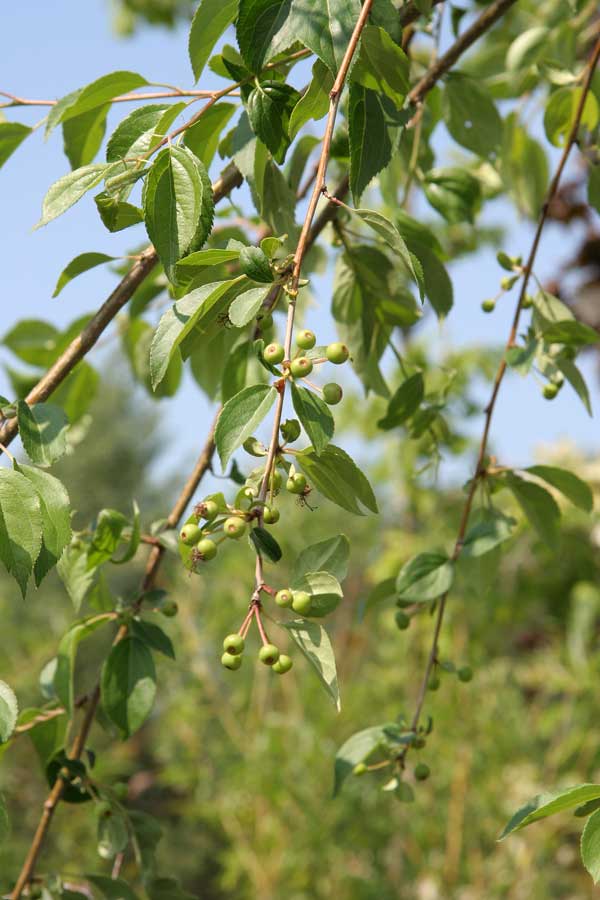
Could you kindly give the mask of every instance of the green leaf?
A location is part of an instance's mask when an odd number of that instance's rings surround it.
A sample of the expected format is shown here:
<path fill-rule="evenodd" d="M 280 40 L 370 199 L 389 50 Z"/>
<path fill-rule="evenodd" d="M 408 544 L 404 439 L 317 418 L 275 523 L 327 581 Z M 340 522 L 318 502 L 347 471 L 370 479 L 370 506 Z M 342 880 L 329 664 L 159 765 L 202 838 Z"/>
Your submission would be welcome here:
<path fill-rule="evenodd" d="M 437 553 L 421 553 L 408 561 L 401 569 L 396 582 L 396 590 L 399 597 L 411 602 L 418 603 L 431 601 L 447 593 L 452 586 L 454 575 L 454 564 L 446 555 Z"/>
<path fill-rule="evenodd" d="M 291 0 L 239 0 L 239 12 L 236 25 L 236 34 L 239 47 L 244 61 L 253 73 L 259 73 L 269 56 L 274 54 L 269 52 L 271 43 L 285 23 L 290 11 Z"/>
<path fill-rule="evenodd" d="M 557 366 L 571 385 L 581 400 L 589 415 L 592 416 L 592 410 L 589 392 L 585 381 L 579 369 L 572 361 L 565 358 L 560 358 L 557 362 Z"/>
<path fill-rule="evenodd" d="M 88 553 L 88 559 L 87 563 L 88 569 L 93 569 L 110 559 L 118 546 L 124 529 L 128 524 L 127 518 L 118 510 L 107 508 L 99 512 Z"/>
<path fill-rule="evenodd" d="M 504 829 L 498 840 L 502 840 L 514 832 L 532 823 L 554 814 L 577 806 L 583 803 L 600 798 L 600 784 L 581 784 L 560 790 L 537 795 L 515 813 Z"/>
<path fill-rule="evenodd" d="M 28 580 L 40 551 L 42 540 L 42 516 L 37 492 L 29 480 L 17 471 L 0 467 L 0 559 L 8 571 L 17 581 L 24 598 Z"/>
<path fill-rule="evenodd" d="M 299 40 L 322 60 L 332 73 L 337 73 L 350 40 L 361 10 L 360 0 L 292 0 L 290 14 L 284 26 L 271 42 L 269 57 L 291 45 L 294 41 Z"/>
<path fill-rule="evenodd" d="M 382 96 L 357 84 L 351 83 L 349 93 L 348 118 L 348 132 L 350 151 L 350 187 L 355 203 L 358 203 L 362 194 L 373 178 L 387 166 L 392 156 L 393 145 L 388 130 Z"/>
<path fill-rule="evenodd" d="M 39 222 L 35 225 L 35 229 L 42 227 L 65 212 L 83 197 L 85 193 L 100 183 L 110 172 L 114 172 L 115 164 L 93 163 L 74 170 L 53 183 L 45 196 L 42 206 L 42 216 Z"/>
<path fill-rule="evenodd" d="M 220 102 L 205 110 L 198 121 L 184 132 L 183 142 L 201 161 L 208 169 L 217 151 L 223 129 L 236 111 L 237 107 L 233 104 Z"/>
<path fill-rule="evenodd" d="M 110 108 L 109 103 L 83 113 L 63 123 L 63 138 L 64 150 L 72 169 L 91 163 L 99 150 L 105 133 L 107 115 Z"/>
<path fill-rule="evenodd" d="M 53 685 L 56 695 L 65 707 L 70 717 L 74 708 L 74 682 L 75 664 L 78 647 L 81 641 L 85 639 L 99 628 L 107 624 L 110 620 L 105 617 L 101 618 L 95 617 L 90 620 L 76 623 L 70 627 L 59 643 L 56 668 L 53 680 Z"/>
<path fill-rule="evenodd" d="M 336 753 L 334 773 L 334 787 L 333 791 L 334 797 L 338 794 L 346 778 L 350 775 L 357 764 L 364 761 L 381 745 L 385 738 L 384 726 L 373 726 L 356 733 L 346 740 Z"/>
<path fill-rule="evenodd" d="M 290 140 L 294 139 L 304 124 L 310 120 L 318 121 L 327 114 L 329 107 L 329 94 L 333 86 L 334 76 L 319 58 L 313 63 L 311 80 L 307 88 L 295 105 L 290 116 L 288 130 Z"/>
<path fill-rule="evenodd" d="M 138 896 L 122 879 L 116 878 L 112 878 L 107 875 L 86 874 L 85 879 L 100 890 L 103 896 L 108 900 L 138 900 Z"/>
<path fill-rule="evenodd" d="M 576 506 L 587 512 L 591 512 L 594 504 L 592 492 L 588 484 L 573 473 L 559 467 L 543 465 L 533 465 L 524 470 L 545 481 L 554 487 Z"/>
<path fill-rule="evenodd" d="M 79 89 L 60 99 L 52 108 L 47 118 L 45 133 L 47 137 L 57 125 L 103 105 L 120 95 L 148 85 L 146 79 L 136 73 L 125 71 L 116 71 L 101 77 L 83 88 Z"/>
<path fill-rule="evenodd" d="M 311 447 L 300 451 L 296 458 L 298 464 L 313 485 L 327 498 L 348 511 L 358 515 L 364 515 L 363 506 L 374 513 L 378 513 L 377 500 L 366 477 L 346 452 L 330 443 L 319 456 Z"/>
<path fill-rule="evenodd" d="M 386 415 L 377 422 L 377 426 L 384 430 L 389 430 L 405 423 L 418 409 L 424 397 L 424 379 L 420 372 L 405 380 L 395 393 L 389 403 Z"/>
<path fill-rule="evenodd" d="M 339 604 L 343 598 L 343 593 L 340 585 L 336 577 L 326 571 L 308 571 L 293 579 L 291 586 L 292 590 L 299 591 L 305 591 L 311 595 L 312 603 L 308 617 L 322 617 L 333 611 Z"/>
<path fill-rule="evenodd" d="M 33 129 L 20 123 L 14 122 L 0 122 L 0 169 L 12 154 L 32 131 Z"/>
<path fill-rule="evenodd" d="M 170 637 L 166 634 L 162 628 L 154 623 L 143 620 L 134 619 L 131 623 L 130 630 L 133 637 L 140 640 L 151 648 L 161 653 L 171 659 L 175 660 L 175 651 Z"/>
<path fill-rule="evenodd" d="M 226 312 L 231 302 L 243 287 L 244 277 L 235 279 L 207 284 L 187 294 L 162 316 L 153 337 L 150 352 L 150 373 L 154 391 L 164 378 L 170 363 L 184 340 L 197 328 L 201 333 L 207 331 L 220 315 Z"/>
<path fill-rule="evenodd" d="M 291 86 L 275 81 L 263 81 L 252 90 L 247 101 L 247 111 L 250 123 L 254 132 L 270 151 L 276 161 L 281 164 L 284 160 L 291 141 L 288 131 L 290 116 L 300 97 L 299 93 Z"/>
<path fill-rule="evenodd" d="M 573 346 L 592 345 L 600 342 L 600 333 L 593 328 L 575 320 L 564 320 L 559 322 L 550 324 L 543 327 L 542 332 L 543 337 L 546 343 L 560 343 Z"/>
<path fill-rule="evenodd" d="M 5 682 L 0 679 L 0 744 L 4 744 L 8 741 L 12 734 L 16 725 L 19 712 L 17 699 L 11 687 Z"/>
<path fill-rule="evenodd" d="M 278 562 L 282 557 L 282 552 L 281 547 L 268 530 L 258 526 L 250 530 L 249 536 L 257 552 L 265 556 L 273 562 Z"/>
<path fill-rule="evenodd" d="M 392 577 L 384 580 L 375 585 L 370 592 L 363 606 L 359 610 L 359 621 L 363 619 L 365 614 L 375 606 L 385 601 L 397 599 L 396 584 L 396 578 Z"/>
<path fill-rule="evenodd" d="M 302 619 L 290 622 L 280 623 L 288 632 L 305 657 L 316 671 L 319 678 L 339 712 L 341 705 L 337 675 L 334 653 L 327 633 L 324 628 L 316 623 Z"/>
<path fill-rule="evenodd" d="M 178 114 L 186 107 L 182 104 L 167 105 L 149 104 L 133 110 L 121 121 L 112 134 L 107 144 L 106 151 L 107 162 L 120 162 L 126 159 L 136 159 L 144 156 L 157 146 Z"/>
<path fill-rule="evenodd" d="M 271 289 L 269 288 L 253 288 L 243 292 L 236 297 L 231 304 L 228 311 L 228 315 L 230 323 L 239 329 L 255 319 Z"/>
<path fill-rule="evenodd" d="M 63 411 L 60 407 L 47 403 L 41 403 L 30 406 L 24 401 L 19 401 L 17 407 L 17 414 L 20 436 L 25 450 L 30 459 L 34 464 L 45 467 L 50 466 L 66 452 L 66 432 L 69 424 Z"/>
<path fill-rule="evenodd" d="M 64 551 L 57 564 L 57 571 L 73 604 L 75 611 L 78 612 L 95 578 L 95 570 L 88 568 L 87 546 L 78 542 L 72 544 Z"/>
<path fill-rule="evenodd" d="M 533 301 L 536 311 L 546 322 L 556 324 L 574 320 L 573 312 L 560 300 L 547 291 L 541 290 L 533 296 Z"/>
<path fill-rule="evenodd" d="M 581 839 L 581 857 L 584 865 L 596 885 L 600 880 L 600 811 L 596 811 L 589 817 L 584 828 Z"/>
<path fill-rule="evenodd" d="M 245 388 L 229 400 L 223 407 L 218 419 L 215 431 L 215 441 L 221 462 L 224 469 L 232 454 L 247 438 L 251 436 L 270 410 L 277 396 L 277 391 L 273 386 L 257 384 Z"/>
<path fill-rule="evenodd" d="M 328 539 L 318 542 L 307 547 L 300 553 L 294 564 L 291 577 L 292 582 L 299 579 L 307 572 L 323 571 L 332 575 L 340 582 L 346 578 L 347 574 L 350 548 L 346 535 L 340 534 Z"/>
<path fill-rule="evenodd" d="M 511 537 L 516 522 L 512 517 L 508 517 L 494 509 L 481 509 L 478 522 L 470 527 L 464 539 L 460 558 L 476 558 L 486 554 Z"/>
<path fill-rule="evenodd" d="M 241 252 L 237 249 L 206 249 L 194 252 L 180 260 L 176 266 L 176 276 L 178 281 L 184 282 L 190 281 L 202 272 L 205 267 L 217 266 L 223 263 L 237 261 Z"/>
<path fill-rule="evenodd" d="M 303 387 L 292 384 L 291 392 L 294 409 L 318 457 L 329 443 L 334 433 L 334 419 L 328 407 L 316 393 Z"/>
<path fill-rule="evenodd" d="M 56 478 L 48 473 L 24 464 L 20 464 L 15 468 L 30 481 L 37 493 L 40 506 L 42 522 L 42 545 L 34 567 L 35 582 L 38 587 L 46 575 L 58 562 L 71 539 L 70 502 L 68 494 L 63 484 Z"/>
<path fill-rule="evenodd" d="M 120 201 L 106 192 L 102 192 L 94 197 L 94 200 L 101 219 L 108 231 L 112 233 L 120 231 L 139 223 L 143 222 L 143 214 L 141 209 L 127 202 Z"/>
<path fill-rule="evenodd" d="M 238 4 L 236 0 L 203 0 L 197 8 L 193 18 L 189 35 L 188 48 L 189 56 L 195 80 L 198 80 L 212 52 L 217 41 L 236 17 Z"/>
<path fill-rule="evenodd" d="M 396 226 L 384 216 L 374 210 L 366 209 L 356 209 L 352 210 L 361 220 L 381 237 L 391 248 L 401 260 L 406 268 L 408 273 L 417 285 L 422 300 L 424 296 L 424 289 L 423 276 L 419 262 L 411 254 L 406 244 Z"/>
<path fill-rule="evenodd" d="M 560 514 L 560 510 L 551 494 L 536 483 L 527 481 L 511 473 L 506 476 L 506 483 L 516 498 L 527 518 L 539 534 L 543 541 L 550 545 L 554 545 L 556 541 Z"/>
<path fill-rule="evenodd" d="M 443 96 L 443 114 L 448 131 L 457 143 L 481 157 L 487 158 L 494 157 L 499 149 L 502 139 L 502 121 L 490 93 L 475 79 L 458 72 L 451 72 L 446 78 L 446 84 Z"/>
<path fill-rule="evenodd" d="M 35 366 L 50 366 L 54 360 L 59 333 L 55 327 L 49 323 L 40 320 L 22 319 L 2 338 L 2 343 L 7 347 L 21 360 Z"/>
<path fill-rule="evenodd" d="M 548 180 L 548 164 L 544 150 L 539 143 L 529 136 L 521 124 L 516 113 L 510 113 L 504 121 L 504 135 L 502 147 L 500 172 L 505 186 L 509 191 L 511 198 L 519 210 L 531 219 L 537 219 L 546 195 Z"/>
<path fill-rule="evenodd" d="M 468 222 L 472 224 L 481 204 L 481 188 L 478 179 L 463 169 L 455 168 L 446 168 L 442 169 L 433 169 L 427 173 L 423 185 L 425 195 L 429 203 L 451 224 L 459 224 L 463 222 Z"/>
<path fill-rule="evenodd" d="M 583 88 L 579 87 L 563 87 L 552 93 L 546 106 L 544 117 L 544 129 L 549 142 L 557 147 L 563 147 L 574 123 Z M 599 120 L 600 112 L 597 99 L 591 90 L 586 96 L 580 126 L 592 132 Z"/>
<path fill-rule="evenodd" d="M 117 727 L 122 738 L 126 739 L 139 729 L 151 711 L 156 691 L 156 675 L 152 655 L 146 644 L 134 637 L 126 637 L 117 643 L 112 649 L 102 669 L 101 682 L 101 694 L 103 708 L 108 717 Z"/>
<path fill-rule="evenodd" d="M 352 80 L 373 91 L 385 94 L 401 109 L 409 87 L 409 64 L 408 57 L 383 28 L 368 24 L 362 32 L 358 57 L 352 68 L 351 75 Z"/>
<path fill-rule="evenodd" d="M 59 277 L 54 291 L 52 295 L 53 298 L 57 297 L 67 283 L 79 275 L 99 265 L 116 259 L 117 258 L 106 254 L 94 252 L 87 252 L 81 254 L 76 257 L 64 268 Z"/>
<path fill-rule="evenodd" d="M 49 760 L 64 746 L 66 733 L 67 719 L 66 715 L 57 715 L 51 719 L 38 722 L 28 729 L 28 735 L 40 760 L 41 765 L 45 768 Z M 19 725 L 28 724 L 43 714 L 44 710 L 37 708 L 27 708 L 22 711 L 18 720 Z"/>
<path fill-rule="evenodd" d="M 206 240 L 212 227 L 214 211 L 214 203 L 210 181 L 204 165 L 185 147 L 168 146 L 158 154 L 145 181 L 143 200 L 146 229 L 170 280 L 174 280 L 176 263 L 186 255 L 200 248 Z"/>
<path fill-rule="evenodd" d="M 527 68 L 537 62 L 538 58 L 542 56 L 548 45 L 547 41 L 551 30 L 545 26 L 535 26 L 523 32 L 511 43 L 506 56 L 506 67 L 509 72 L 515 72 Z"/>
<path fill-rule="evenodd" d="M 239 261 L 242 272 L 249 278 L 254 281 L 260 283 L 272 284 L 274 278 L 268 258 L 262 249 L 258 247 L 246 246 L 240 252 Z"/>

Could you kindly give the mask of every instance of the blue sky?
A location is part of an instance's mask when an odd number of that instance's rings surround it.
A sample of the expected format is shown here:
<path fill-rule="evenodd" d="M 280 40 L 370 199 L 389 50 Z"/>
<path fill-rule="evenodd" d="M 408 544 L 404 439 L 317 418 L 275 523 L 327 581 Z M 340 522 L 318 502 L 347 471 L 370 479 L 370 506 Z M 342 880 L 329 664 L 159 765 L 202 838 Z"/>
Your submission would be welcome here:
<path fill-rule="evenodd" d="M 117 281 L 106 266 L 89 272 L 69 285 L 57 300 L 50 299 L 59 272 L 76 254 L 94 249 L 118 256 L 144 240 L 143 227 L 110 236 L 100 222 L 90 196 L 50 225 L 33 233 L 32 228 L 39 217 L 41 201 L 49 185 L 69 170 L 58 131 L 45 144 L 40 131 L 27 140 L 0 172 L 0 194 L 3 213 L 1 334 L 19 318 L 45 318 L 61 326 L 100 305 Z M 59 0 L 53 3 L 12 4 L 3 11 L 3 51 L 0 57 L 0 88 L 27 97 L 56 98 L 114 69 L 138 71 L 148 79 L 189 87 L 193 83 L 186 50 L 187 36 L 185 27 L 172 32 L 145 28 L 132 39 L 119 40 L 111 33 L 108 2 Z M 526 465 L 532 460 L 536 447 L 567 437 L 592 453 L 599 452 L 600 432 L 568 385 L 552 404 L 542 399 L 539 385 L 532 379 L 510 375 L 501 394 L 492 433 L 493 444 L 505 465 Z M 508 332 L 514 291 L 491 316 L 480 313 L 480 300 L 495 293 L 501 272 L 490 249 L 451 266 L 456 304 L 447 322 L 441 328 L 431 317 L 423 327 L 440 349 L 479 343 L 497 347 Z M 162 402 L 165 423 L 179 435 L 178 451 L 183 457 L 193 452 L 204 432 L 212 409 L 189 377 L 175 400 Z M 564 230 L 552 225 L 545 231 L 536 269 L 541 279 L 552 276 L 569 254 L 578 235 L 576 230 L 567 238 Z M 511 236 L 504 250 L 526 256 L 532 237 L 532 227 L 516 220 L 506 204 L 494 204 L 486 214 L 485 223 L 502 222 Z M 319 292 L 325 299 L 322 309 L 311 309 L 307 321 L 325 341 L 334 335 L 327 314 L 331 282 L 329 275 L 319 280 Z M 600 406 L 594 358 L 581 361 L 592 392 L 594 406 Z M 38 121 L 45 111 L 20 109 L 7 110 L 8 119 L 31 123 Z M 109 120 L 109 131 L 133 106 L 120 104 Z M 210 72 L 198 86 L 212 88 L 217 80 Z M 107 356 L 99 349 L 93 356 L 100 367 Z M 4 376 L 0 371 L 0 394 L 8 391 Z M 0 360 L 9 362 L 11 357 L 0 349 Z"/>

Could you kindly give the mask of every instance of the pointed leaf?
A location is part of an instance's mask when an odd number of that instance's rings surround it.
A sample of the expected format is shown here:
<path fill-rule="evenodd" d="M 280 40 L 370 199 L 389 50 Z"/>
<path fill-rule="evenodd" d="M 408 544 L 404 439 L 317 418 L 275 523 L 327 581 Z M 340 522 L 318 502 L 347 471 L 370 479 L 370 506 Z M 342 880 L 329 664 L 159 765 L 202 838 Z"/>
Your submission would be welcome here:
<path fill-rule="evenodd" d="M 301 577 L 307 572 L 325 571 L 331 574 L 341 583 L 347 576 L 350 546 L 346 536 L 341 534 L 308 546 L 300 553 L 294 564 L 291 579 L 293 581 Z"/>
<path fill-rule="evenodd" d="M 552 792 L 537 795 L 517 811 L 508 823 L 500 836 L 500 841 L 512 833 L 532 823 L 564 810 L 571 809 L 583 803 L 600 798 L 600 784 L 581 784 Z"/>
<path fill-rule="evenodd" d="M 555 466 L 535 465 L 524 470 L 549 483 L 563 494 L 573 504 L 586 512 L 591 512 L 593 508 L 593 495 L 589 485 L 573 473 L 567 470 Z"/>
<path fill-rule="evenodd" d="M 195 80 L 198 80 L 219 38 L 236 17 L 238 5 L 237 0 L 202 0 L 195 12 L 189 34 L 188 49 L 191 64 Z"/>
<path fill-rule="evenodd" d="M 374 513 L 378 513 L 377 500 L 366 477 L 347 453 L 340 448 L 329 444 L 320 456 L 311 448 L 300 451 L 296 458 L 298 464 L 311 483 L 327 498 L 348 511 L 358 515 L 364 515 L 362 506 Z"/>
<path fill-rule="evenodd" d="M 215 442 L 223 468 L 224 469 L 232 454 L 247 438 L 251 436 L 270 410 L 277 396 L 277 391 L 273 386 L 258 384 L 246 387 L 227 402 L 222 409 L 217 422 L 215 433 Z"/>
<path fill-rule="evenodd" d="M 64 268 L 59 277 L 54 291 L 52 295 L 53 298 L 57 297 L 69 281 L 81 274 L 97 266 L 117 258 L 103 253 L 91 252 L 87 252 L 77 256 Z"/>
<path fill-rule="evenodd" d="M 454 564 L 447 556 L 437 553 L 421 553 L 411 559 L 402 567 L 396 582 L 396 590 L 399 597 L 411 602 L 418 603 L 431 601 L 447 593 L 452 584 L 454 576 Z"/>
<path fill-rule="evenodd" d="M 123 740 L 128 737 L 140 728 L 152 709 L 156 690 L 156 675 L 152 655 L 146 644 L 136 638 L 126 637 L 113 647 L 103 667 L 101 679 L 101 692 L 103 708 L 108 717 L 117 727 Z"/>
<path fill-rule="evenodd" d="M 584 828 L 581 839 L 581 857 L 585 867 L 592 877 L 595 885 L 600 881 L 600 811 L 596 811 L 589 817 Z"/>
<path fill-rule="evenodd" d="M 66 452 L 66 433 L 68 426 L 68 421 L 63 411 L 60 407 L 47 403 L 41 403 L 30 406 L 24 401 L 19 401 L 17 407 L 17 415 L 20 434 L 23 446 L 32 462 L 37 465 L 45 467 L 50 466 Z"/>
<path fill-rule="evenodd" d="M 292 622 L 280 623 L 286 629 L 303 654 L 315 670 L 320 680 L 333 701 L 339 713 L 341 706 L 334 653 L 327 633 L 324 628 L 316 623 L 300 619 Z"/>
<path fill-rule="evenodd" d="M 18 702 L 13 690 L 6 682 L 0 680 L 0 744 L 6 743 L 12 734 L 16 725 L 19 712 L 18 707 Z"/>
<path fill-rule="evenodd" d="M 39 222 L 35 225 L 36 229 L 45 225 L 62 214 L 83 197 L 85 193 L 100 183 L 106 176 L 115 171 L 115 164 L 93 163 L 74 170 L 53 183 L 45 196 L 42 206 L 42 216 Z"/>
<path fill-rule="evenodd" d="M 35 581 L 38 587 L 48 572 L 56 565 L 70 541 L 72 533 L 70 519 L 71 513 L 69 496 L 63 484 L 55 477 L 37 468 L 20 463 L 17 470 L 27 478 L 36 490 L 39 499 L 42 521 L 42 546 L 34 568 Z"/>
<path fill-rule="evenodd" d="M 15 122 L 0 122 L 0 169 L 6 161 L 32 131 L 31 127 Z"/>
<path fill-rule="evenodd" d="M 28 580 L 40 551 L 42 539 L 42 516 L 37 492 L 29 480 L 17 471 L 0 467 L 0 559 L 8 571 L 17 580 L 24 598 Z"/>
<path fill-rule="evenodd" d="M 317 455 L 319 457 L 334 435 L 334 419 L 328 407 L 316 393 L 303 387 L 292 384 L 292 398 L 294 409 Z"/>

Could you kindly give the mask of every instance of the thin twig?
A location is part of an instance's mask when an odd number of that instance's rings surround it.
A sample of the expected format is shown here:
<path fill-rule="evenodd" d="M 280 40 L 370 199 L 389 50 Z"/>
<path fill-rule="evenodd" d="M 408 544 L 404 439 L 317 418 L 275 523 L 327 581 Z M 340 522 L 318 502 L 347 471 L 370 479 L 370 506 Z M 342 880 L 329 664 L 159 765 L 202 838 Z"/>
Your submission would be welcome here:
<path fill-rule="evenodd" d="M 487 471 L 485 461 L 491 424 L 500 388 L 507 370 L 506 353 L 514 344 L 517 337 L 519 322 L 525 296 L 551 203 L 555 196 L 579 128 L 586 99 L 600 55 L 600 40 L 598 40 L 587 64 L 587 72 L 571 129 L 556 171 L 548 190 L 539 218 L 526 265 L 523 271 L 523 277 L 514 315 L 502 360 L 499 365 L 494 381 L 490 399 L 485 410 L 484 426 L 473 475 L 461 515 L 458 531 L 451 559 L 456 562 L 461 552 L 475 495 L 481 480 L 486 477 Z M 448 598 L 448 591 L 439 600 L 431 647 L 418 694 L 415 710 L 411 724 L 412 732 L 418 729 L 430 677 L 437 659 L 439 639 Z M 400 763 L 404 760 L 408 747 L 399 757 Z"/>
<path fill-rule="evenodd" d="M 115 103 L 143 101 L 161 99 L 173 99 L 190 97 L 200 99 L 213 97 L 214 91 L 208 90 L 196 90 L 174 89 L 173 90 L 124 94 L 113 98 L 110 102 Z M 11 102 L 4 104 L 0 104 L 0 108 L 6 108 L 23 106 L 40 107 L 38 106 L 53 107 L 60 101 L 56 100 L 23 98 L 4 91 L 0 91 L 0 96 L 8 98 Z"/>

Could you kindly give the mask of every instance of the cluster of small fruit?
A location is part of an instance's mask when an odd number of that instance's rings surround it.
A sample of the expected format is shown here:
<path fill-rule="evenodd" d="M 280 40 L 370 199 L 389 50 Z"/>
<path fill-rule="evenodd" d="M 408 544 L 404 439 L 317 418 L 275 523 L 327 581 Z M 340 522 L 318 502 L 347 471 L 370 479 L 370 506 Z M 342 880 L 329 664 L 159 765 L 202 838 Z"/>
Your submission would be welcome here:
<path fill-rule="evenodd" d="M 302 351 L 312 351 L 316 344 L 316 337 L 313 331 L 306 329 L 300 331 L 296 337 L 297 352 L 291 360 L 285 360 L 285 350 L 282 344 L 274 342 L 267 345 L 263 352 L 263 358 L 271 366 L 282 366 L 284 377 L 290 377 L 294 379 L 303 379 L 310 375 L 315 365 L 330 362 L 337 365 L 345 363 L 349 357 L 349 348 L 341 342 L 332 342 L 324 348 L 324 355 L 315 357 L 306 355 Z M 336 405 L 341 401 L 343 394 L 341 386 L 333 381 L 324 385 L 321 391 L 325 402 L 329 405 Z"/>
<path fill-rule="evenodd" d="M 221 660 L 222 665 L 229 670 L 236 670 L 241 667 L 245 644 L 245 636 L 250 626 L 253 617 L 258 611 L 251 610 L 240 631 L 229 635 L 223 640 L 223 647 L 224 651 Z M 285 674 L 293 667 L 293 661 L 289 656 L 280 653 L 277 646 L 268 641 L 261 628 L 264 637 L 264 641 L 259 651 L 258 657 L 261 662 L 269 667 L 278 674 Z"/>
<path fill-rule="evenodd" d="M 226 539 L 239 539 L 246 533 L 248 512 L 240 510 L 229 510 L 236 514 L 225 516 L 219 516 L 219 505 L 213 500 L 208 498 L 196 505 L 190 521 L 183 526 L 180 532 L 180 538 L 183 544 L 188 547 L 194 547 L 190 558 L 193 564 L 210 561 L 217 555 L 219 543 Z M 214 540 L 214 536 L 218 531 L 222 531 L 222 536 Z M 205 519 L 205 525 L 200 525 L 200 519 Z"/>

